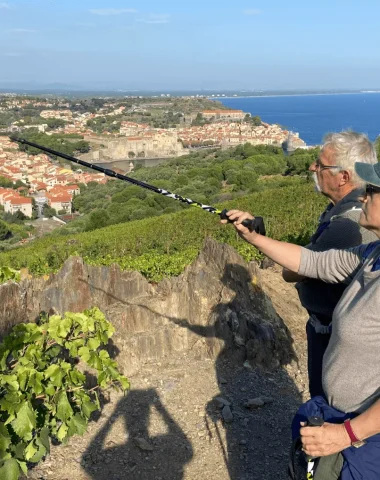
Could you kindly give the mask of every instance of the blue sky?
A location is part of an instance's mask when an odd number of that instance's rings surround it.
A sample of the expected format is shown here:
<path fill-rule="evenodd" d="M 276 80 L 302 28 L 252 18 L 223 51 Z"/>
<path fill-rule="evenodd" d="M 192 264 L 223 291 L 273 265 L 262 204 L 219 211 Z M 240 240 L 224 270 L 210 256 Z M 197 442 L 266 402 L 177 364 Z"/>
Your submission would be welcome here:
<path fill-rule="evenodd" d="M 249 0 L 245 1 L 209 0 L 82 0 L 0 0 L 0 85 L 60 83 L 83 87 L 134 89 L 262 89 L 343 88 L 380 88 L 380 0 L 316 0 Z"/>

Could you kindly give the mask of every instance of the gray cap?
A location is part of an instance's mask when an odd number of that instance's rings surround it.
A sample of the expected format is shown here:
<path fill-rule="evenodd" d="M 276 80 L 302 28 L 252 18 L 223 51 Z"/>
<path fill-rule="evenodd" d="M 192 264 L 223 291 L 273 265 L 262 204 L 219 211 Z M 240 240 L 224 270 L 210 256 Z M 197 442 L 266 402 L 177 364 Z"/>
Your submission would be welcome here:
<path fill-rule="evenodd" d="M 358 176 L 367 183 L 380 187 L 380 163 L 372 164 L 359 162 L 355 162 L 355 170 Z"/>

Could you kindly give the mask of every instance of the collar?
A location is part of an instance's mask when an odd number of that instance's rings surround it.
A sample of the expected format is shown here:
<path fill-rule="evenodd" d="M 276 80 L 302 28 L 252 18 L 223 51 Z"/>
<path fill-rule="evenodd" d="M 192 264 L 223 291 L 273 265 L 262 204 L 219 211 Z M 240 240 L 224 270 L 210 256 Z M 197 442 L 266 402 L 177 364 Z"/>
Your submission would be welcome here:
<path fill-rule="evenodd" d="M 361 208 L 361 203 L 359 197 L 364 194 L 364 190 L 361 188 L 357 188 L 350 192 L 338 202 L 334 205 L 331 201 L 323 213 L 321 217 L 321 221 L 325 222 L 330 220 L 334 216 L 339 215 L 349 210 L 355 208 L 353 207 Z"/>

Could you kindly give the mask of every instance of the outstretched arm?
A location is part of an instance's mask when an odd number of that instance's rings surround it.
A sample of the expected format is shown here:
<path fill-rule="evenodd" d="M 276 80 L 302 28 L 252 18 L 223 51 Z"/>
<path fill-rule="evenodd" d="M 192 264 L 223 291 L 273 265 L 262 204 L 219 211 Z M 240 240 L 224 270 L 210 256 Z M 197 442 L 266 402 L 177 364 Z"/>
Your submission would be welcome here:
<path fill-rule="evenodd" d="M 228 219 L 233 223 L 236 230 L 243 239 L 257 248 L 263 253 L 277 263 L 288 270 L 295 273 L 306 277 L 319 279 L 329 283 L 350 283 L 352 279 L 362 264 L 362 257 L 367 247 L 366 245 L 362 245 L 346 250 L 330 250 L 323 252 L 315 252 L 300 246 L 284 242 L 277 241 L 251 231 L 241 223 L 245 220 L 253 218 L 251 214 L 237 210 L 231 210 L 227 212 Z M 221 222 L 226 223 L 226 219 Z"/>

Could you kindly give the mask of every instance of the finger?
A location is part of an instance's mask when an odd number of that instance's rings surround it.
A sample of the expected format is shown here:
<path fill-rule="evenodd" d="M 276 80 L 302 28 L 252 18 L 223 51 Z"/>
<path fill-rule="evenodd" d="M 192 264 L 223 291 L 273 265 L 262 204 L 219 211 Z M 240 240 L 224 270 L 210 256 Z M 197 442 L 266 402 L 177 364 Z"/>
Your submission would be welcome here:
<path fill-rule="evenodd" d="M 251 233 L 249 229 L 242 224 L 240 223 L 234 222 L 234 226 L 237 231 L 241 234 L 245 235 L 246 234 Z"/>
<path fill-rule="evenodd" d="M 321 427 L 302 427 L 300 430 L 301 437 L 316 437 Z"/>
<path fill-rule="evenodd" d="M 229 221 L 233 221 L 241 216 L 244 212 L 236 210 L 231 211 L 227 212 L 227 214 Z"/>
<path fill-rule="evenodd" d="M 322 455 L 320 451 L 317 449 L 313 448 L 311 449 L 303 449 L 304 453 L 309 456 L 312 457 L 321 457 Z"/>
<path fill-rule="evenodd" d="M 250 214 L 244 213 L 238 217 L 235 221 L 237 224 L 241 224 L 242 223 L 246 220 L 248 220 L 252 219 L 252 216 Z"/>

